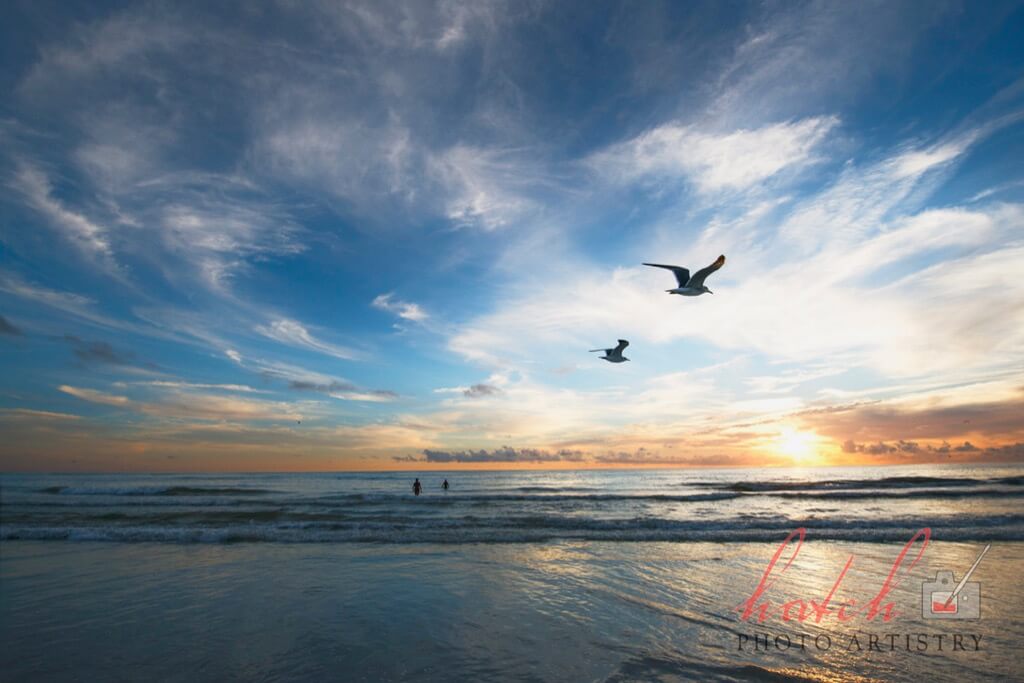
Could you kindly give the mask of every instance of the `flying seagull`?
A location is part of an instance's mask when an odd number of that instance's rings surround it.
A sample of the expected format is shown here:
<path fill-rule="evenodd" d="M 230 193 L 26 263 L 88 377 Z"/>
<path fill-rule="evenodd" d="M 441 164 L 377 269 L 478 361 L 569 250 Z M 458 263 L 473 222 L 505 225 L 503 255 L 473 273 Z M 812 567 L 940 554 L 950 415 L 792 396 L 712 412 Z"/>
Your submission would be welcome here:
<path fill-rule="evenodd" d="M 705 279 L 724 265 L 726 256 L 720 255 L 712 264 L 699 270 L 691 276 L 688 269 L 679 266 L 650 263 L 643 263 L 643 265 L 657 267 L 671 270 L 675 276 L 679 287 L 666 290 L 669 294 L 677 294 L 685 296 L 698 296 L 704 293 L 714 293 L 704 285 Z"/>
<path fill-rule="evenodd" d="M 631 360 L 622 355 L 624 349 L 629 345 L 629 341 L 622 339 L 618 339 L 618 345 L 614 348 L 590 350 L 590 352 L 604 352 L 604 355 L 600 358 L 612 363 L 620 363 Z"/>

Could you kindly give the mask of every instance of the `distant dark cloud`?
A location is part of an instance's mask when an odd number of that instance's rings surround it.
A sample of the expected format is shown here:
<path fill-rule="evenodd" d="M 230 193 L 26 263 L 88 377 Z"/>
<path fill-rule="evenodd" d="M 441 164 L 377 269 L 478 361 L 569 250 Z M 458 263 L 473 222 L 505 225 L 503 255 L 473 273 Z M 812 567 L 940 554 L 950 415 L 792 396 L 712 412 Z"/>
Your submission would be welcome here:
<path fill-rule="evenodd" d="M 483 383 L 471 385 L 468 389 L 463 391 L 464 396 L 471 398 L 477 398 L 495 395 L 501 393 L 501 390 L 496 386 Z"/>
<path fill-rule="evenodd" d="M 329 383 L 319 383 L 302 380 L 291 380 L 288 384 L 290 389 L 297 391 L 311 392 L 328 394 L 334 392 L 353 391 L 359 389 L 353 384 L 345 382 L 333 381 Z"/>
<path fill-rule="evenodd" d="M 859 444 L 848 438 L 841 446 L 843 453 L 862 453 L 870 455 L 905 454 L 920 454 L 924 455 L 935 454 L 968 453 L 988 454 L 1000 450 L 996 448 L 982 449 L 967 441 L 957 445 L 952 445 L 945 441 L 939 446 L 927 445 L 923 446 L 916 442 L 903 440 L 899 440 L 892 443 L 881 441 L 875 443 Z"/>
<path fill-rule="evenodd" d="M 944 442 L 941 446 L 930 449 L 938 453 L 948 453 L 952 452 L 957 453 L 969 453 L 980 452 L 983 450 L 966 441 L 960 445 L 954 446 Z"/>
<path fill-rule="evenodd" d="M 622 451 L 599 454 L 594 457 L 595 462 L 606 464 L 649 464 L 659 462 L 665 462 L 664 458 L 660 458 L 658 453 L 650 451 L 644 447 L 640 447 L 636 451 L 632 452 Z"/>
<path fill-rule="evenodd" d="M 302 380 L 290 380 L 288 384 L 289 388 L 296 391 L 319 393 L 329 395 L 334 394 L 355 393 L 366 394 L 384 399 L 398 398 L 398 394 L 390 390 L 365 390 L 349 382 L 334 381 L 327 383 L 319 383 Z"/>
<path fill-rule="evenodd" d="M 129 351 L 118 350 L 106 342 L 88 341 L 73 335 L 64 335 L 63 340 L 71 345 L 74 355 L 83 363 L 89 365 L 132 365 L 135 360 L 135 354 Z"/>
<path fill-rule="evenodd" d="M 976 434 L 984 434 L 987 439 L 1000 442 L 1017 442 L 1024 434 L 1024 396 L 1019 395 L 1005 401 L 913 409 L 881 404 L 853 404 L 836 408 L 802 412 L 798 414 L 804 426 L 818 433 L 831 436 L 843 444 L 841 449 L 847 453 L 889 453 L 912 454 L 927 451 L 921 442 L 946 441 L 963 445 L 964 438 Z"/>
<path fill-rule="evenodd" d="M 814 408 L 810 408 L 793 413 L 793 417 L 799 417 L 840 413 L 844 413 L 860 409 L 869 406 L 877 405 L 882 402 L 878 400 L 861 401 L 850 403 Z M 751 424 L 761 424 L 760 422 L 748 423 Z"/>
<path fill-rule="evenodd" d="M 992 462 L 1024 462 L 1024 443 L 1019 443 L 1009 444 L 1001 447 L 985 448 L 985 459 Z"/>
<path fill-rule="evenodd" d="M 746 466 L 750 464 L 749 460 L 738 456 L 719 454 L 712 454 L 700 456 L 663 456 L 658 452 L 641 447 L 632 452 L 619 451 L 600 454 L 594 457 L 595 462 L 603 464 L 645 465 L 686 466 L 705 466 L 709 467 L 724 466 Z"/>
<path fill-rule="evenodd" d="M 480 449 L 482 450 L 442 451 L 427 449 L 422 450 L 423 457 L 419 458 L 412 456 L 397 456 L 392 459 L 398 462 L 457 463 L 502 463 L 581 462 L 585 459 L 582 451 L 565 449 L 553 452 L 540 449 L 520 448 L 520 449 L 504 446 L 493 450 Z"/>
<path fill-rule="evenodd" d="M 0 315 L 0 334 L 13 335 L 21 335 L 21 331 L 7 320 L 7 319 Z"/>
<path fill-rule="evenodd" d="M 398 398 L 399 394 L 396 392 L 391 390 L 376 389 L 364 392 L 376 396 L 383 398 Z"/>

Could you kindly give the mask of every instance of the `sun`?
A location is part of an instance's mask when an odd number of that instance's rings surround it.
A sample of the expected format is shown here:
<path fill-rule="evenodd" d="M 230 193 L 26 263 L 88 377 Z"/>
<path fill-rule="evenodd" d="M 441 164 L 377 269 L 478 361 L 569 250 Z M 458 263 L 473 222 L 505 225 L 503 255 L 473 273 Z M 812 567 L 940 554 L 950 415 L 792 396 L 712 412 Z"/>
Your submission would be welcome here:
<path fill-rule="evenodd" d="M 816 443 L 818 438 L 815 433 L 803 432 L 790 428 L 785 428 L 779 435 L 776 444 L 776 449 L 782 454 L 790 458 L 794 463 L 803 464 L 816 459 L 817 455 Z"/>

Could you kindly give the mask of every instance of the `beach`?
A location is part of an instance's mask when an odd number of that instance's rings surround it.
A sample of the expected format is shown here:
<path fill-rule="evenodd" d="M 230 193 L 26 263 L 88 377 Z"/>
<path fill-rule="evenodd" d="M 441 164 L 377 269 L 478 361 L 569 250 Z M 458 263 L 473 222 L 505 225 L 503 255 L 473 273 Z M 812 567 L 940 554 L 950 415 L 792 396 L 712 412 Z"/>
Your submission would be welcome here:
<path fill-rule="evenodd" d="M 611 682 L 1024 683 L 1024 39 L 1024 0 L 909 2 L 374 0 L 211 2 L 14 0 L 3 5 L 0 112 L 0 682 L 528 683 Z"/>
<path fill-rule="evenodd" d="M 1024 559 L 1021 517 L 1014 507 L 1022 470 L 1003 467 L 917 468 L 912 481 L 896 468 L 854 470 L 458 473 L 448 494 L 434 490 L 435 473 L 418 473 L 427 491 L 417 498 L 402 490 L 412 478 L 404 473 L 296 475 L 187 475 L 188 485 L 172 475 L 5 475 L 3 479 L 0 626 L 3 680 L 552 680 L 1012 680 L 1021 674 L 1016 652 L 1024 633 L 1024 594 L 1013 571 Z M 918 526 L 931 528 L 929 545 L 908 571 L 921 542 L 908 554 L 887 600 L 896 610 L 889 621 L 859 613 L 843 624 L 835 614 L 784 621 L 776 608 L 789 599 L 822 600 L 851 558 L 834 599 L 865 605 L 876 594 Z M 930 620 L 921 614 L 922 582 L 947 569 L 960 578 L 988 542 L 993 546 L 970 580 L 981 584 L 980 620 Z M 763 623 L 742 618 L 742 603 L 751 597 L 783 538 L 802 525 L 807 535 L 793 562 L 758 600 L 775 604 Z M 223 511 L 241 508 L 254 515 L 245 525 Z M 353 488 L 367 489 L 357 522 Z M 301 522 L 305 537 L 296 532 L 296 514 L 321 516 Z M 740 498 L 693 499 L 730 490 Z M 790 494 L 790 499 L 767 497 L 764 490 Z"/>

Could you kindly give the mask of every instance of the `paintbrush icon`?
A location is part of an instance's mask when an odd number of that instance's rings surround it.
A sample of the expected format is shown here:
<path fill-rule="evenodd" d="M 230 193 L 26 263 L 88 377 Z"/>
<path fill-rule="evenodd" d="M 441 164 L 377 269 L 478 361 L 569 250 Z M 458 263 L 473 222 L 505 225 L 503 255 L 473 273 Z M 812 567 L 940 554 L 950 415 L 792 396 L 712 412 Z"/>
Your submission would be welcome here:
<path fill-rule="evenodd" d="M 958 615 L 962 618 L 967 615 L 960 614 L 958 597 L 967 586 L 969 580 L 992 545 L 990 544 L 985 547 L 969 569 L 951 592 L 935 591 L 930 594 L 931 615 Z M 947 578 L 951 584 L 952 572 L 943 572 L 936 576 L 937 581 L 946 582 Z M 975 599 L 970 611 L 974 612 L 977 608 Z M 978 584 L 972 584 L 975 588 Z"/>

